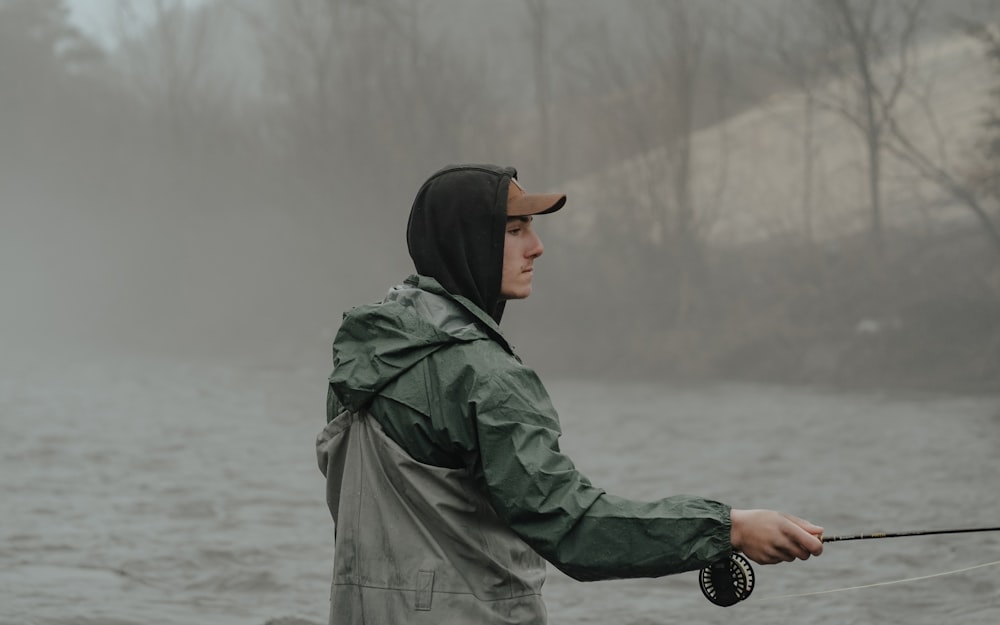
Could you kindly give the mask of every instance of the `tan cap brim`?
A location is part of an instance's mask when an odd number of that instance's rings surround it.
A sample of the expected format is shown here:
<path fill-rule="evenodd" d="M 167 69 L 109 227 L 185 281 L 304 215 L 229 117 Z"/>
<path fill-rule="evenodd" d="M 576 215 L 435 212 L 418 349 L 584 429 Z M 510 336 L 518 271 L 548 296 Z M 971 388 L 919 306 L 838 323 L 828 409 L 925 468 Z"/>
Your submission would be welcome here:
<path fill-rule="evenodd" d="M 564 206 L 567 198 L 564 194 L 527 194 L 516 180 L 512 179 L 508 190 L 507 217 L 517 217 L 551 213 L 557 211 Z"/>

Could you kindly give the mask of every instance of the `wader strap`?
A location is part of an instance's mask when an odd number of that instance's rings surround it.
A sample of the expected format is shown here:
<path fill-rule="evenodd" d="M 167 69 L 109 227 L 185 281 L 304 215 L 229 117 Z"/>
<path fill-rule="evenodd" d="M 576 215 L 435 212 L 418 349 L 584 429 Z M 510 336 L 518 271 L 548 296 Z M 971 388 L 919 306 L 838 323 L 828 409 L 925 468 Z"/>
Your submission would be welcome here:
<path fill-rule="evenodd" d="M 427 611 L 431 610 L 434 575 L 434 571 L 418 571 L 415 609 L 419 611 Z"/>

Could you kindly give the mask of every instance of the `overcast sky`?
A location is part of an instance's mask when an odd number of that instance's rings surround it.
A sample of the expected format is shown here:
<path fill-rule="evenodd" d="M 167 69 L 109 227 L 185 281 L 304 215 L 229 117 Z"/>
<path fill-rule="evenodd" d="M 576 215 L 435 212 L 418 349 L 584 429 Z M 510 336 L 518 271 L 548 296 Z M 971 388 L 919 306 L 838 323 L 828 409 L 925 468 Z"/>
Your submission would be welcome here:
<path fill-rule="evenodd" d="M 115 10 L 122 0 L 66 0 L 66 5 L 70 10 L 72 20 L 87 34 L 105 44 L 110 44 L 114 43 L 115 21 Z M 151 4 L 148 0 L 130 0 L 139 12 L 144 7 L 148 8 Z M 182 0 L 185 4 L 194 5 L 199 4 L 205 0 Z"/>

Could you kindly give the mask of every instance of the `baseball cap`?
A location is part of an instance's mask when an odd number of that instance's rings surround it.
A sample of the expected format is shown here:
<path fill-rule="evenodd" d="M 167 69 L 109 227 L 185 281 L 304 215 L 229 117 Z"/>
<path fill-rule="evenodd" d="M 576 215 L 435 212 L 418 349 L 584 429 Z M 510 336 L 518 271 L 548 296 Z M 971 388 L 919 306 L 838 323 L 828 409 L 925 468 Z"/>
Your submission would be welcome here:
<path fill-rule="evenodd" d="M 508 218 L 552 213 L 562 208 L 566 201 L 566 194 L 528 194 L 513 176 L 510 181 L 506 211 Z"/>

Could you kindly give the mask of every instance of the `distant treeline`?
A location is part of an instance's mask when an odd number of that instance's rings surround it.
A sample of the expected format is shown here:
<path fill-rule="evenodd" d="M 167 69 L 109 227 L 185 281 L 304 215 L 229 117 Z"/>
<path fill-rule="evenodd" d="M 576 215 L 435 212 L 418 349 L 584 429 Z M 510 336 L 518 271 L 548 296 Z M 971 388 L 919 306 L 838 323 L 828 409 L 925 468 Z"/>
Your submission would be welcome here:
<path fill-rule="evenodd" d="M 178 356 L 325 362 L 330 336 L 345 308 L 374 299 L 410 270 L 402 235 L 412 193 L 426 175 L 450 161 L 491 161 L 518 166 L 529 189 L 552 189 L 665 146 L 667 157 L 649 174 L 667 189 L 656 205 L 656 238 L 632 196 L 623 198 L 612 217 L 627 225 L 593 239 L 555 239 L 531 303 L 509 309 L 507 323 L 531 362 L 567 374 L 625 372 L 655 376 L 742 377 L 797 381 L 861 378 L 846 369 L 892 370 L 894 383 L 950 385 L 959 370 L 988 386 L 1000 376 L 999 254 L 991 255 L 990 229 L 997 221 L 1000 99 L 983 116 L 983 144 L 973 145 L 982 167 L 952 170 L 922 151 L 907 153 L 906 134 L 893 117 L 894 88 L 906 75 L 865 75 L 865 68 L 905 57 L 920 41 L 960 29 L 979 39 L 985 58 L 1000 59 L 994 4 L 954 3 L 753 0 L 748 2 L 543 0 L 504 3 L 449 0 L 270 0 L 206 2 L 192 9 L 179 0 L 117 1 L 113 44 L 101 44 L 72 25 L 62 0 L 0 0 L 0 282 L 5 345 L 132 349 Z M 705 236 L 692 190 L 694 134 L 781 91 L 810 89 L 809 78 L 846 76 L 860 88 L 845 95 L 844 109 L 871 144 L 872 230 L 834 248 L 786 238 L 740 249 L 715 249 Z M 884 231 L 879 221 L 877 161 L 891 150 L 976 214 L 975 224 L 932 240 Z"/>

